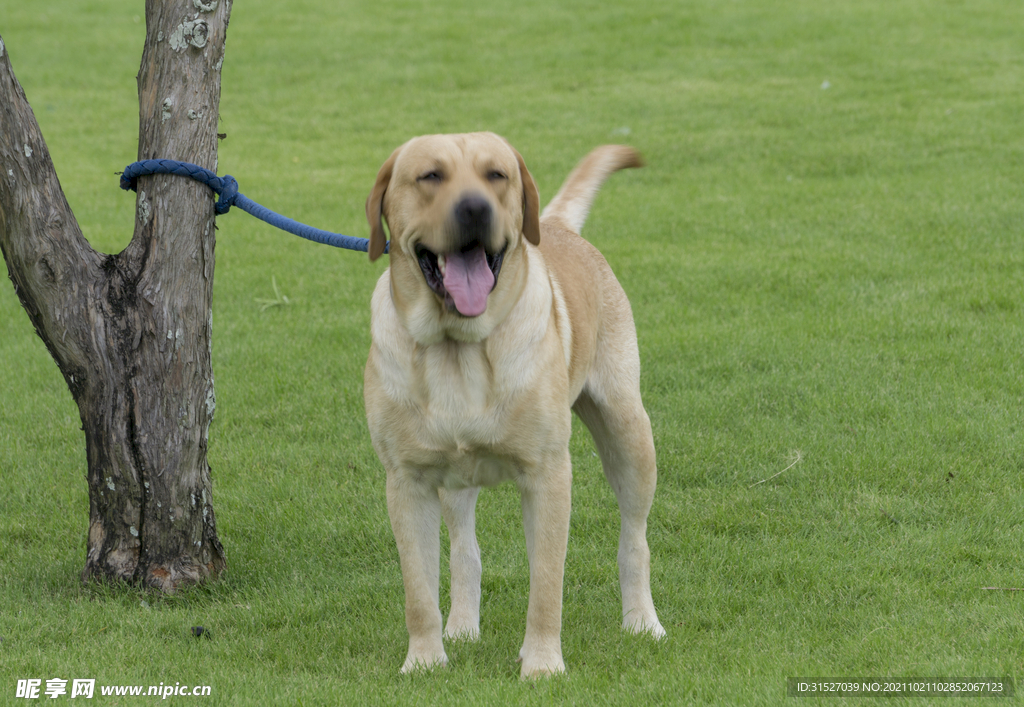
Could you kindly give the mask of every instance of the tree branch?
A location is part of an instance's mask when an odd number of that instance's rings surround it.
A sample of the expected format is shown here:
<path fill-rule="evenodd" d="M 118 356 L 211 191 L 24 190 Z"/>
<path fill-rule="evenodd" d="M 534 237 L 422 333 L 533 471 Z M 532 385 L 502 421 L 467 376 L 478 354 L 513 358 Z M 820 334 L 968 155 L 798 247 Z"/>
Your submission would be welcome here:
<path fill-rule="evenodd" d="M 81 289 L 94 287 L 99 278 L 102 256 L 94 251 L 85 240 L 62 191 L 47 147 L 26 96 L 11 67 L 9 53 L 0 36 L 0 246 L 15 290 L 32 323 L 60 368 L 73 393 L 84 384 L 85 373 L 80 364 L 91 344 L 82 340 L 72 323 L 91 318 Z"/>

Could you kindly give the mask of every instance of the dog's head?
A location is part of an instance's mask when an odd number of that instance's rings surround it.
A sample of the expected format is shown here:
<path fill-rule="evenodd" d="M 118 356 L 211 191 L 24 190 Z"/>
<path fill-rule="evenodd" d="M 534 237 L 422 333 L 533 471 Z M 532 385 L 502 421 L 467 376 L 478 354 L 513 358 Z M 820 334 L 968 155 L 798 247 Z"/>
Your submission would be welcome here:
<path fill-rule="evenodd" d="M 375 261 L 384 251 L 386 239 L 382 218 L 391 233 L 390 254 L 392 297 L 408 331 L 421 343 L 447 337 L 465 341 L 482 340 L 508 312 L 525 283 L 525 240 L 537 246 L 540 240 L 538 190 L 520 154 L 502 138 L 491 133 L 416 137 L 395 150 L 380 170 L 365 209 L 371 230 L 369 257 Z"/>

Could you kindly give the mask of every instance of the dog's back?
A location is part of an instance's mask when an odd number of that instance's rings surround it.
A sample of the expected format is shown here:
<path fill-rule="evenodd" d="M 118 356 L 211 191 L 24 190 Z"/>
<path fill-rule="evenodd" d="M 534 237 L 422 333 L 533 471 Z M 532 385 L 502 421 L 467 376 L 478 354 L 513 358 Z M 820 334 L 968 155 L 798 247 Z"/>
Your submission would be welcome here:
<path fill-rule="evenodd" d="M 541 213 L 541 237 L 539 247 L 552 278 L 556 302 L 562 302 L 567 310 L 565 318 L 571 325 L 570 380 L 574 381 L 573 390 L 580 390 L 583 384 L 580 374 L 586 376 L 593 364 L 600 332 L 609 328 L 625 328 L 622 336 L 635 340 L 630 305 L 610 267 L 600 251 L 579 235 L 600 187 L 609 176 L 620 169 L 642 167 L 643 161 L 639 154 L 628 146 L 606 145 L 594 149 L 571 172 L 556 195 Z M 565 286 L 561 283 L 586 283 L 586 287 Z"/>

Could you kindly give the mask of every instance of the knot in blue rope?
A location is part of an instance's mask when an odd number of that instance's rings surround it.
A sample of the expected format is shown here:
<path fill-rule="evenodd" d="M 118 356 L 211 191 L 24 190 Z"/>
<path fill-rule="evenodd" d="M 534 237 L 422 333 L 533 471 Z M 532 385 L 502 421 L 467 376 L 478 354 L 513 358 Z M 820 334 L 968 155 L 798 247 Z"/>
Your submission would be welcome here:
<path fill-rule="evenodd" d="M 219 196 L 215 206 L 215 210 L 218 215 L 227 213 L 232 205 L 234 205 L 239 193 L 238 182 L 230 175 L 226 175 L 219 179 L 220 183 L 220 188 L 210 186 Z"/>

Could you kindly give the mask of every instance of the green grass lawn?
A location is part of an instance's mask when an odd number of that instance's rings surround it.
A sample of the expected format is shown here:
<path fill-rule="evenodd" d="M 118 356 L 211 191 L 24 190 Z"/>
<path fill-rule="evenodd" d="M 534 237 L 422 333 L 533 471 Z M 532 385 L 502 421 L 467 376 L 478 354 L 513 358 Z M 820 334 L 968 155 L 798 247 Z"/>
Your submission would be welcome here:
<path fill-rule="evenodd" d="M 168 701 L 209 704 L 783 704 L 788 676 L 1024 677 L 1024 594 L 985 587 L 1024 588 L 1024 49 L 1020 0 L 702 0 L 385 3 L 249 0 L 233 7 L 224 67 L 219 172 L 234 174 L 248 197 L 311 225 L 365 237 L 364 201 L 380 163 L 406 138 L 423 133 L 493 129 L 518 147 L 548 200 L 576 161 L 597 144 L 626 141 L 644 152 L 648 166 L 614 176 L 600 195 L 583 234 L 604 252 L 633 302 L 644 367 L 642 385 L 659 452 L 660 483 L 649 525 L 654 599 L 669 638 L 657 644 L 619 631 L 616 506 L 584 427 L 574 437 L 574 511 L 565 577 L 563 639 L 567 677 L 522 685 L 515 660 L 525 626 L 528 577 L 517 495 L 511 486 L 483 492 L 477 513 L 484 563 L 481 641 L 448 645 L 450 668 L 410 677 L 397 674 L 406 650 L 401 577 L 385 508 L 384 475 L 370 445 L 362 403 L 362 369 L 369 346 L 369 296 L 386 262 L 301 241 L 236 211 L 218 220 L 213 352 L 219 405 L 209 441 L 216 513 L 230 568 L 222 581 L 168 598 L 133 588 L 80 585 L 88 514 L 84 442 L 72 397 L 8 284 L 0 290 L 0 704 L 13 703 L 17 679 L 94 678 L 98 685 L 210 684 L 211 697 Z M 131 235 L 134 204 L 113 175 L 137 156 L 137 69 L 144 35 L 142 2 L 0 0 L 0 34 L 39 121 L 81 229 L 98 250 L 117 252 Z M 97 704 L 137 704 L 146 700 L 96 696 Z M 264 308 L 276 284 L 289 303 Z M 842 704 L 838 698 L 799 698 L 798 704 Z"/>

